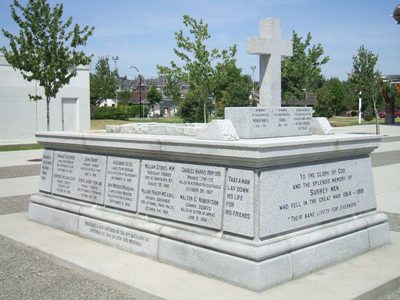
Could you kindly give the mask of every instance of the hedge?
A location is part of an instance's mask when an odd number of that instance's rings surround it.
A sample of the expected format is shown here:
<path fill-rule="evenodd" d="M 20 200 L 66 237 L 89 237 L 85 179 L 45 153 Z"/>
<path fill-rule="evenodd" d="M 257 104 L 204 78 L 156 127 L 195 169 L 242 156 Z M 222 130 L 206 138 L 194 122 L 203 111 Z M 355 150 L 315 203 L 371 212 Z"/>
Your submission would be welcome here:
<path fill-rule="evenodd" d="M 127 120 L 131 118 L 139 117 L 140 113 L 140 105 L 133 105 L 129 106 L 123 105 L 119 105 L 116 107 L 111 107 L 105 106 L 101 107 L 97 106 L 91 106 L 91 119 L 110 119 L 123 120 Z M 148 116 L 147 115 L 149 111 L 148 107 L 143 107 L 144 112 L 144 116 Z"/>

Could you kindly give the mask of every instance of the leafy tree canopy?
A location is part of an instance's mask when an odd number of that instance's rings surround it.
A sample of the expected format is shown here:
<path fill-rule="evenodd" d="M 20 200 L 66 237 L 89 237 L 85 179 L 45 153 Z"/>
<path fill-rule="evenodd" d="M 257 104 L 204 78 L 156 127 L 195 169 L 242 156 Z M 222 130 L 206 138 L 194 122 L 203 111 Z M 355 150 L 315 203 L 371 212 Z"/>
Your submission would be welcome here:
<path fill-rule="evenodd" d="M 236 51 L 235 45 L 226 50 L 219 51 L 218 49 L 207 50 L 206 42 L 210 37 L 208 31 L 208 25 L 203 22 L 203 20 L 198 21 L 186 14 L 183 18 L 183 25 L 188 28 L 188 33 L 181 30 L 175 33 L 175 38 L 177 42 L 177 47 L 174 52 L 181 62 L 181 66 L 171 60 L 171 67 L 162 66 L 158 66 L 159 74 L 166 76 L 167 82 L 167 95 L 170 94 L 177 98 L 177 85 L 179 82 L 189 84 L 189 90 L 180 103 L 180 116 L 187 122 L 200 122 L 204 120 L 204 111 L 208 112 L 212 106 L 211 99 L 216 98 L 218 102 L 223 96 L 223 89 L 228 89 L 228 83 L 234 83 L 234 81 L 229 82 L 227 78 L 240 74 L 240 70 L 236 66 L 236 62 L 234 58 Z M 245 99 L 248 100 L 248 94 Z"/>
<path fill-rule="evenodd" d="M 156 86 L 157 85 L 151 84 L 148 92 L 147 99 L 151 106 L 157 103 L 160 103 L 162 99 L 162 95 L 161 94 L 158 90 Z"/>
<path fill-rule="evenodd" d="M 105 99 L 112 99 L 116 97 L 116 91 L 118 87 L 118 75 L 116 70 L 112 71 L 109 64 L 109 57 L 100 57 L 96 65 L 95 73 L 90 75 L 90 93 L 91 103 L 95 104 L 96 100 Z"/>
<path fill-rule="evenodd" d="M 128 102 L 128 101 L 132 96 L 132 92 L 129 90 L 123 90 L 118 93 L 118 98 L 121 102 L 121 103 L 126 105 Z"/>
<path fill-rule="evenodd" d="M 173 74 L 173 71 L 170 69 L 166 69 L 164 70 L 165 82 L 164 91 L 165 95 L 171 98 L 173 102 L 177 104 L 178 105 L 180 105 L 181 99 L 181 84 L 180 80 L 177 75 Z"/>
<path fill-rule="evenodd" d="M 321 44 L 311 45 L 312 38 L 311 33 L 308 33 L 305 40 L 294 31 L 293 32 L 293 56 L 283 58 L 282 63 L 282 96 L 284 101 L 289 104 L 292 101 L 296 99 L 301 99 L 305 105 L 306 100 L 305 98 L 306 92 L 315 91 L 323 80 L 323 77 L 321 73 L 321 66 L 330 60 L 329 56 L 324 56 L 324 50 Z"/>
<path fill-rule="evenodd" d="M 50 99 L 55 97 L 60 89 L 65 85 L 69 83 L 71 78 L 77 75 L 74 67 L 80 65 L 88 65 L 92 59 L 78 48 L 86 45 L 87 40 L 93 33 L 94 27 L 90 28 L 86 26 L 82 28 L 77 24 L 72 27 L 72 17 L 68 18 L 65 22 L 62 20 L 63 10 L 63 4 L 57 4 L 53 7 L 50 6 L 47 0 L 28 0 L 25 6 L 21 5 L 19 1 L 15 0 L 10 6 L 12 17 L 19 27 L 19 34 L 15 35 L 4 29 L 2 29 L 3 34 L 9 42 L 9 48 L 3 47 L 1 51 L 10 65 L 21 72 L 23 78 L 29 81 L 36 80 L 40 86 L 44 88 L 47 107 L 47 129 L 50 130 L 50 120 L 49 107 Z M 42 97 L 29 95 L 31 100 L 38 100 Z"/>
<path fill-rule="evenodd" d="M 317 101 L 315 105 L 315 114 L 318 116 L 325 117 L 329 118 L 340 113 L 343 109 L 344 104 L 344 100 L 347 96 L 346 90 L 342 82 L 337 78 L 332 78 L 324 82 L 323 86 L 317 91 Z"/>
<path fill-rule="evenodd" d="M 353 66 L 351 71 L 348 75 L 348 80 L 352 85 L 355 90 L 362 92 L 363 99 L 367 100 L 369 104 L 366 106 L 372 106 L 374 98 L 375 100 L 380 90 L 380 72 L 375 69 L 378 59 L 378 55 L 368 50 L 362 45 L 358 50 L 358 54 L 353 56 Z"/>
<path fill-rule="evenodd" d="M 251 101 L 249 98 L 250 92 L 252 88 L 252 82 L 250 76 L 241 74 L 241 69 L 236 66 L 236 59 L 228 59 L 217 65 L 215 69 L 215 75 L 213 79 L 213 93 L 215 97 L 217 108 L 217 116 L 222 117 L 224 116 L 224 107 L 230 107 L 251 106 Z"/>
<path fill-rule="evenodd" d="M 377 110 L 378 104 L 378 100 L 382 100 L 380 90 L 381 92 L 381 76 L 379 71 L 375 69 L 379 56 L 367 50 L 363 45 L 359 48 L 357 55 L 353 55 L 353 67 L 349 75 L 348 81 L 352 84 L 354 88 L 362 92 L 362 97 L 365 101 L 366 105 L 364 116 L 364 120 L 372 120 L 375 115 L 376 121 L 376 134 L 379 134 L 378 114 Z M 393 107 L 393 102 L 389 104 Z M 394 122 L 393 118 L 390 122 Z"/>

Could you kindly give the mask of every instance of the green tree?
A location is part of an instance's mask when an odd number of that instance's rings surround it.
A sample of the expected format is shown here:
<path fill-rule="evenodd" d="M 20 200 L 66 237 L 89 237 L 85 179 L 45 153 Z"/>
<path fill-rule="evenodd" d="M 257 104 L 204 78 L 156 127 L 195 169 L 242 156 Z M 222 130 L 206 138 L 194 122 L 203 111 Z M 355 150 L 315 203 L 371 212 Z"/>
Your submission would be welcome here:
<path fill-rule="evenodd" d="M 363 97 L 372 100 L 373 90 L 372 86 L 375 81 L 380 78 L 380 73 L 375 69 L 379 56 L 367 50 L 362 44 L 358 50 L 358 54 L 353 56 L 353 66 L 351 71 L 348 75 L 348 80 L 358 91 L 362 91 Z"/>
<path fill-rule="evenodd" d="M 101 57 L 96 64 L 95 70 L 95 74 L 90 74 L 90 94 L 91 104 L 95 104 L 97 100 L 104 99 L 112 99 L 116 97 L 116 91 L 118 87 L 118 76 L 117 72 L 110 69 L 109 61 L 109 57 Z"/>
<path fill-rule="evenodd" d="M 127 105 L 128 101 L 132 96 L 132 92 L 128 90 L 124 90 L 118 93 L 118 98 L 121 102 L 122 104 Z"/>
<path fill-rule="evenodd" d="M 378 59 L 378 55 L 372 52 L 367 50 L 362 44 L 358 51 L 357 55 L 353 55 L 353 66 L 351 71 L 348 75 L 348 81 L 353 85 L 354 89 L 362 92 L 362 97 L 366 104 L 366 111 L 373 114 L 377 118 L 377 100 L 379 99 L 380 85 L 380 78 L 381 76 L 379 71 L 375 69 Z M 376 130 L 378 134 L 379 128 L 377 123 Z"/>
<path fill-rule="evenodd" d="M 204 104 L 207 99 L 203 99 L 203 107 L 200 106 L 199 97 L 204 96 L 198 90 L 194 89 L 190 89 L 185 96 L 185 97 L 181 103 L 178 111 L 178 115 L 182 118 L 184 122 L 193 123 L 198 122 L 202 122 L 204 119 Z"/>
<path fill-rule="evenodd" d="M 337 78 L 332 78 L 324 82 L 323 86 L 317 91 L 317 101 L 315 105 L 315 114 L 318 116 L 325 117 L 329 118 L 340 113 L 344 108 L 344 101 L 347 97 L 345 88 L 342 82 Z"/>
<path fill-rule="evenodd" d="M 308 33 L 306 38 L 303 42 L 303 38 L 293 31 L 293 57 L 286 57 L 282 59 L 282 96 L 284 101 L 288 104 L 293 104 L 292 101 L 298 99 L 302 101 L 304 106 L 306 103 L 306 92 L 311 92 L 317 90 L 323 79 L 321 72 L 321 66 L 329 61 L 330 57 L 324 56 L 324 48 L 319 44 L 310 46 L 312 38 L 311 33 Z"/>
<path fill-rule="evenodd" d="M 12 17 L 21 30 L 17 36 L 2 28 L 3 35 L 9 40 L 10 50 L 5 47 L 0 49 L 6 59 L 14 69 L 18 69 L 24 78 L 29 81 L 36 80 L 41 87 L 43 87 L 46 100 L 47 114 L 47 130 L 50 130 L 50 115 L 49 106 L 51 98 L 55 98 L 59 90 L 71 80 L 77 73 L 74 66 L 83 65 L 88 65 L 91 60 L 79 47 L 86 45 L 87 40 L 93 33 L 94 27 L 90 28 L 86 25 L 83 29 L 76 23 L 71 30 L 72 20 L 71 16 L 66 22 L 62 22 L 63 8 L 63 4 L 56 4 L 53 8 L 48 4 L 47 0 L 29 0 L 25 6 L 21 5 L 18 0 L 14 0 L 13 4 L 10 5 Z M 36 101 L 41 99 L 41 96 L 33 95 L 29 95 L 29 98 Z"/>
<path fill-rule="evenodd" d="M 345 97 L 342 102 L 343 110 L 348 111 L 354 110 L 358 110 L 358 93 L 354 88 L 352 84 L 347 81 L 342 82 L 342 83 L 345 90 Z"/>
<path fill-rule="evenodd" d="M 171 67 L 161 66 L 157 66 L 159 71 L 160 75 L 164 75 L 169 79 L 177 80 L 189 84 L 189 91 L 185 96 L 180 106 L 180 114 L 185 122 L 194 121 L 200 122 L 205 119 L 204 112 L 209 110 L 210 102 L 209 100 L 212 95 L 212 82 L 215 71 L 213 63 L 224 55 L 225 60 L 233 56 L 236 51 L 234 46 L 228 50 L 224 50 L 221 55 L 217 49 L 207 50 L 206 43 L 210 36 L 208 32 L 208 25 L 203 22 L 203 20 L 198 21 L 187 15 L 183 16 L 183 23 L 188 29 L 190 35 L 186 36 L 182 30 L 175 33 L 175 38 L 177 42 L 177 47 L 173 51 L 182 62 L 184 66 L 180 67 L 173 61 L 171 61 Z"/>
<path fill-rule="evenodd" d="M 173 71 L 169 69 L 164 73 L 165 79 L 165 84 L 163 89 L 164 93 L 167 97 L 170 97 L 173 102 L 177 105 L 179 106 L 181 102 L 181 95 L 182 97 L 181 88 L 181 83 L 179 79 L 176 75 L 171 72 Z"/>
<path fill-rule="evenodd" d="M 236 60 L 230 56 L 227 59 L 217 65 L 213 80 L 213 92 L 216 103 L 217 116 L 222 117 L 224 116 L 224 107 L 232 107 L 251 106 L 251 101 L 249 97 L 252 87 L 252 82 L 250 76 L 241 74 L 241 69 L 236 66 Z"/>
<path fill-rule="evenodd" d="M 156 86 L 157 85 L 151 84 L 148 92 L 147 99 L 150 105 L 152 105 L 152 106 L 161 102 L 162 98 L 162 96 L 160 92 L 158 90 Z"/>

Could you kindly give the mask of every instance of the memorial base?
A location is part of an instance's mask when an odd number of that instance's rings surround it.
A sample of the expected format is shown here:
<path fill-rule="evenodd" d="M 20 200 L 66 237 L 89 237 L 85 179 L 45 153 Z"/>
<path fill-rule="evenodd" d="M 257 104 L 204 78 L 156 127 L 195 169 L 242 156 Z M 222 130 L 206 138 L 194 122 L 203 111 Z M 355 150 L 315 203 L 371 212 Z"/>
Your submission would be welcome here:
<path fill-rule="evenodd" d="M 390 242 L 389 227 L 385 214 L 371 213 L 343 222 L 338 222 L 311 230 L 289 235 L 273 242 L 245 245 L 236 241 L 222 241 L 216 235 L 187 231 L 164 225 L 159 225 L 132 220 L 127 216 L 73 202 L 60 202 L 60 199 L 39 195 L 32 196 L 29 211 L 29 216 L 31 220 L 47 225 L 127 251 L 142 255 L 158 261 L 174 265 L 198 273 L 225 281 L 255 291 L 262 291 L 277 284 L 297 278 L 325 267 L 358 255 Z"/>
<path fill-rule="evenodd" d="M 315 136 L 232 141 L 201 141 L 189 137 L 101 134 L 57 133 L 38 133 L 38 140 L 45 148 L 41 173 L 40 192 L 30 198 L 29 219 L 45 224 L 128 251 L 241 286 L 255 291 L 259 291 L 357 255 L 390 242 L 389 229 L 386 216 L 377 212 L 369 153 L 379 145 L 379 137 L 360 135 Z"/>

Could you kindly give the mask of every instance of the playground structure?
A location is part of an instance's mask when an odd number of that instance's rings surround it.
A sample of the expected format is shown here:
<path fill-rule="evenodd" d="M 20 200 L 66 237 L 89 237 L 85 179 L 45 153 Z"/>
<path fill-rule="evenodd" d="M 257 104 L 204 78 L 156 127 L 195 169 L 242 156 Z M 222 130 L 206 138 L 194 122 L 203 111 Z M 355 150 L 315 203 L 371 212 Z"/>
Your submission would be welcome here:
<path fill-rule="evenodd" d="M 400 96 L 400 75 L 392 75 L 390 76 L 386 76 L 381 82 L 381 94 L 384 99 L 385 103 L 385 113 L 386 111 L 385 120 L 385 124 L 393 124 L 395 118 L 394 113 L 395 115 L 395 106 L 396 98 Z"/>

